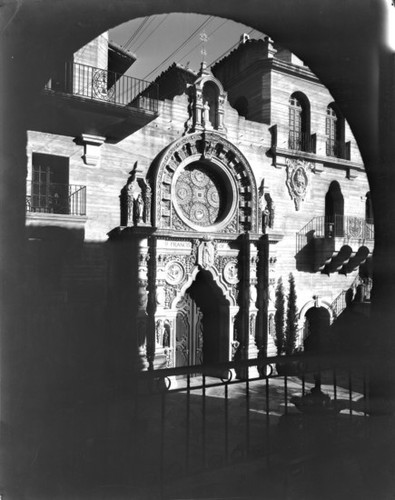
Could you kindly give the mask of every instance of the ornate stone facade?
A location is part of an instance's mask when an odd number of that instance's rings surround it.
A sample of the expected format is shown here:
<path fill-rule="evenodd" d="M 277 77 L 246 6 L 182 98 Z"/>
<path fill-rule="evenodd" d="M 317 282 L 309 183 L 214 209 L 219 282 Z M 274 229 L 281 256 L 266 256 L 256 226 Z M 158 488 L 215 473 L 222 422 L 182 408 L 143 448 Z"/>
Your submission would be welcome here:
<path fill-rule="evenodd" d="M 312 168 L 311 164 L 305 161 L 301 160 L 292 160 L 286 159 L 287 171 L 287 178 L 286 183 L 289 193 L 291 197 L 294 201 L 296 210 L 300 210 L 301 203 L 305 198 L 307 194 L 309 186 L 309 173 Z"/>

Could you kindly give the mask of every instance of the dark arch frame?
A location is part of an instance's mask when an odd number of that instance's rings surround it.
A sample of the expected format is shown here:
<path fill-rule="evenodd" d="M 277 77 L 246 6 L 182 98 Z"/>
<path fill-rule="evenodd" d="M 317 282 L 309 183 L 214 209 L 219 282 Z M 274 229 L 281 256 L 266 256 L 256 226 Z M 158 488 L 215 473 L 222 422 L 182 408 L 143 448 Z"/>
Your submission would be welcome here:
<path fill-rule="evenodd" d="M 395 160 L 395 145 L 393 139 L 393 128 L 395 116 L 395 98 L 393 90 L 393 53 L 385 44 L 385 13 L 390 4 L 385 0 L 362 2 L 358 0 L 308 0 L 291 7 L 289 0 L 248 0 L 248 8 L 237 0 L 146 0 L 142 2 L 135 0 L 69 0 L 65 2 L 41 1 L 26 0 L 19 2 L 9 2 L 3 6 L 3 29 L 0 44 L 5 64 L 0 79 L 0 95 L 8 98 L 0 100 L 1 114 L 4 119 L 3 134 L 0 134 L 1 174 L 0 182 L 3 205 L 8 208 L 0 213 L 0 225 L 7 236 L 3 240 L 1 265 L 4 275 L 2 305 L 2 416 L 5 424 L 28 424 L 35 428 L 34 421 L 27 410 L 28 404 L 24 401 L 26 380 L 37 368 L 27 351 L 23 334 L 24 323 L 20 313 L 25 302 L 21 288 L 24 270 L 25 217 L 26 137 L 30 114 L 34 112 L 34 104 L 57 61 L 67 59 L 71 54 L 106 30 L 134 18 L 169 12 L 193 12 L 224 17 L 241 22 L 268 34 L 300 57 L 320 79 L 340 105 L 358 143 L 371 183 L 371 190 L 376 218 L 375 279 L 372 322 L 374 329 L 377 355 L 373 363 L 374 387 L 382 401 L 394 393 L 394 378 L 392 365 L 394 350 L 391 333 L 395 319 L 394 298 L 393 250 L 395 243 L 395 206 L 393 195 L 395 184 L 393 164 Z M 22 444 L 27 447 L 23 457 L 34 456 L 35 451 L 20 437 L 12 451 Z M 350 37 L 350 18 L 353 33 L 363 33 L 362 37 Z M 19 465 L 15 455 L 6 461 Z M 17 378 L 14 371 L 22 366 Z"/>

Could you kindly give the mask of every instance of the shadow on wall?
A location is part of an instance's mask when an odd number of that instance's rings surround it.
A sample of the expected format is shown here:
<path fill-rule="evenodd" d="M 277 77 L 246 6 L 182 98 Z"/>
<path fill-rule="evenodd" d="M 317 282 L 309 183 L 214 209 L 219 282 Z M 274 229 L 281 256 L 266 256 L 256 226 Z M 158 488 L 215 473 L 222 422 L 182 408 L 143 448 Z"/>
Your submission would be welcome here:
<path fill-rule="evenodd" d="M 2 427 L 5 462 L 3 488 L 11 498 L 65 499 L 74 491 L 89 491 L 99 479 L 105 485 L 124 478 L 130 463 L 126 455 L 131 451 L 128 442 L 133 401 L 134 374 L 140 367 L 134 323 L 138 301 L 135 281 L 137 274 L 137 254 L 132 244 L 123 249 L 110 242 L 99 243 L 84 241 L 84 229 L 69 229 L 53 227 L 28 227 L 26 247 L 26 277 L 24 285 L 27 297 L 23 326 L 17 344 L 18 354 L 13 361 L 15 377 L 13 387 L 21 408 L 18 420 Z"/>

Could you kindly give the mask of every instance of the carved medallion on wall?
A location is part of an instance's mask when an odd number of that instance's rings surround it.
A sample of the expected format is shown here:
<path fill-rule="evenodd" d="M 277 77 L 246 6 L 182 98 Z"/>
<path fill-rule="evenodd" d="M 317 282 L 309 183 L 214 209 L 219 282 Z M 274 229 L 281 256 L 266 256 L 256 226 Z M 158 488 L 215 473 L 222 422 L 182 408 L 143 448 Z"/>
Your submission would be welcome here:
<path fill-rule="evenodd" d="M 239 282 L 238 276 L 237 261 L 235 260 L 230 260 L 225 266 L 223 272 L 223 276 L 225 281 L 229 284 L 235 284 Z"/>
<path fill-rule="evenodd" d="M 347 221 L 347 225 L 346 236 L 353 238 L 361 238 L 363 234 L 363 222 L 360 218 L 356 217 L 349 217 Z"/>
<path fill-rule="evenodd" d="M 286 183 L 289 193 L 291 197 L 294 201 L 296 210 L 300 209 L 301 202 L 305 199 L 309 185 L 309 173 L 311 169 L 311 164 L 301 160 L 290 160 L 286 159 L 287 171 L 287 178 Z"/>
<path fill-rule="evenodd" d="M 185 270 L 181 263 L 177 261 L 171 261 L 166 265 L 165 272 L 166 274 L 165 279 L 167 283 L 174 285 L 176 285 L 182 282 L 185 276 Z"/>

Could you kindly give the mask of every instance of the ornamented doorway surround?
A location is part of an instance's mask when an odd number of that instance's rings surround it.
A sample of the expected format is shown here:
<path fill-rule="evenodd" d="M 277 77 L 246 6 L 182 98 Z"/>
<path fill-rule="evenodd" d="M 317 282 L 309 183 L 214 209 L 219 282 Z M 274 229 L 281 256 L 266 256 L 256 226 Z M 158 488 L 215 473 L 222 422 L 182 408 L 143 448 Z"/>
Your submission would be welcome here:
<path fill-rule="evenodd" d="M 249 163 L 239 150 L 218 132 L 204 131 L 187 135 L 171 144 L 151 167 L 147 180 L 153 191 L 152 222 L 156 229 L 148 241 L 148 293 L 147 322 L 160 330 L 166 323 L 170 330 L 170 344 L 165 345 L 160 334 L 153 341 L 147 328 L 147 356 L 150 368 L 174 367 L 179 364 L 212 363 L 231 360 L 237 352 L 240 357 L 256 357 L 258 352 L 256 337 L 257 327 L 265 331 L 263 290 L 267 288 L 265 275 L 258 273 L 258 254 L 262 236 L 257 229 L 261 227 L 256 181 Z M 206 299 L 211 296 L 212 304 Z"/>
<path fill-rule="evenodd" d="M 136 240 L 131 247 L 137 249 L 138 254 L 134 260 L 137 264 L 136 274 L 138 278 L 136 327 L 139 353 L 143 366 L 149 369 L 170 368 L 182 363 L 214 363 L 236 359 L 245 359 L 267 354 L 269 341 L 267 335 L 275 268 L 275 244 L 282 237 L 271 232 L 262 234 L 262 218 L 256 181 L 249 163 L 240 151 L 222 135 L 214 131 L 203 131 L 186 135 L 168 146 L 152 164 L 146 178 L 137 178 L 130 181 L 145 186 L 145 192 L 152 193 L 152 197 L 142 197 L 144 204 L 142 216 L 130 226 L 121 227 L 114 234 L 115 238 Z M 198 281 L 204 281 L 218 307 L 215 314 L 211 305 L 205 304 L 204 292 L 194 297 L 195 305 L 188 304 L 188 294 L 193 294 Z M 216 326 L 210 326 L 209 315 L 221 317 Z M 182 329 L 192 332 L 192 337 L 185 338 Z M 199 342 L 199 327 L 204 343 Z M 211 349 L 204 350 L 212 342 Z M 195 326 L 191 329 L 191 320 Z"/>

